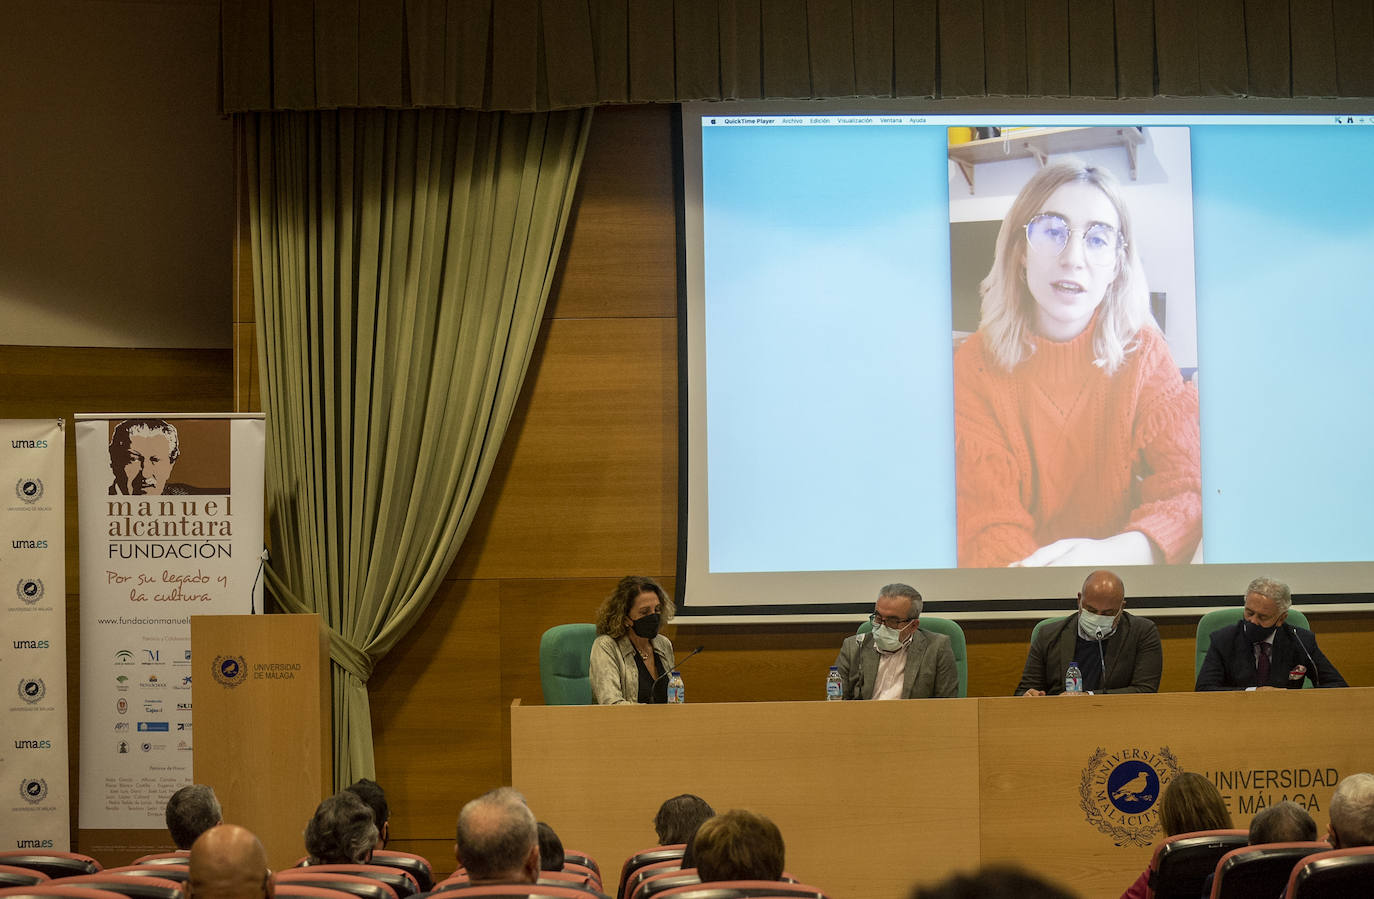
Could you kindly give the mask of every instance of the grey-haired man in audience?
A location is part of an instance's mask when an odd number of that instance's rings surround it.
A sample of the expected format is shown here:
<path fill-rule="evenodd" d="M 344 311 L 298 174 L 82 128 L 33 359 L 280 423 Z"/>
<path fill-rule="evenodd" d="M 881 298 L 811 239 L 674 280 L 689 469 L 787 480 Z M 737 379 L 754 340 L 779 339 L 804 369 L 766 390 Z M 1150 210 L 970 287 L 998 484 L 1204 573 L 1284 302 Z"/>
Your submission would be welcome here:
<path fill-rule="evenodd" d="M 1333 794 L 1329 809 L 1328 839 L 1333 847 L 1340 849 L 1374 845 L 1374 773 L 1355 773 L 1341 780 Z"/>
<path fill-rule="evenodd" d="M 222 822 L 222 809 L 213 789 L 206 785 L 195 784 L 176 790 L 165 807 L 165 822 L 174 844 L 178 850 L 189 850 L 201 834 Z"/>
<path fill-rule="evenodd" d="M 536 818 L 526 804 L 522 795 L 511 787 L 499 787 L 469 802 L 462 808 L 457 822 L 455 855 L 460 865 L 466 868 L 469 879 L 473 884 L 492 883 L 536 883 L 539 877 L 540 863 Z"/>
<path fill-rule="evenodd" d="M 305 830 L 305 845 L 311 865 L 326 864 L 365 864 L 370 862 L 374 848 L 378 840 L 378 832 L 372 811 L 356 794 L 344 789 L 320 803 Z"/>

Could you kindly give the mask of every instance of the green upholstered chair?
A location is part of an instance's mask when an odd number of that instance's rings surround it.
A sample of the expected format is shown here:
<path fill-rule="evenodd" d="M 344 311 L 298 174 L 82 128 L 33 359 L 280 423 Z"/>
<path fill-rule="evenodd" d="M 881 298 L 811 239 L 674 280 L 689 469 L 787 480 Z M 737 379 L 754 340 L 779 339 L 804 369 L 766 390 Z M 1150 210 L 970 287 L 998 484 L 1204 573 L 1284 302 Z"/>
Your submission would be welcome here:
<path fill-rule="evenodd" d="M 1234 607 L 1224 609 L 1214 610 L 1203 615 L 1198 624 L 1196 634 L 1195 679 L 1199 674 L 1209 647 L 1211 634 L 1217 630 L 1235 623 L 1241 619 L 1243 614 L 1243 607 Z M 1290 607 L 1286 621 L 1296 626 L 1311 630 L 1308 620 L 1304 614 L 1296 608 Z M 1310 688 L 1312 683 L 1309 677 L 1304 683 L 1304 688 Z"/>
<path fill-rule="evenodd" d="M 596 625 L 588 623 L 557 625 L 545 631 L 541 638 L 539 656 L 541 682 L 545 705 L 593 705 L 594 700 L 589 677 L 590 652 L 596 636 Z"/>
<path fill-rule="evenodd" d="M 1043 627 L 1052 623 L 1065 620 L 1068 616 L 1060 616 L 1052 618 L 1044 619 L 1036 623 L 1032 630 L 1031 639 L 1031 644 L 1034 644 L 1036 638 Z"/>
<path fill-rule="evenodd" d="M 968 674 L 966 639 L 961 627 L 953 620 L 935 616 L 921 615 L 919 621 L 919 629 L 945 635 L 949 638 L 958 676 L 958 697 L 963 698 L 967 696 Z M 858 626 L 857 633 L 869 633 L 872 628 L 871 623 L 866 619 Z"/>

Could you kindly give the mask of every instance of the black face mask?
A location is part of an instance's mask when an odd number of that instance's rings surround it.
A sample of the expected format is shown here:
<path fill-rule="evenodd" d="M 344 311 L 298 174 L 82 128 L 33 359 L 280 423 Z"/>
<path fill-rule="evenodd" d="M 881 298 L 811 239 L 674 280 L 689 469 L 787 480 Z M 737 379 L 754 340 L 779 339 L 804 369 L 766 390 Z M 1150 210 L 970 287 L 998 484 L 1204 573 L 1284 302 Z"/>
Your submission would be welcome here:
<path fill-rule="evenodd" d="M 632 629 L 635 634 L 645 639 L 652 639 L 658 634 L 661 620 L 661 615 L 657 613 L 653 613 L 632 622 Z"/>
<path fill-rule="evenodd" d="M 1246 638 L 1253 644 L 1266 640 L 1272 634 L 1277 630 L 1278 625 L 1267 627 L 1261 627 L 1246 619 L 1243 623 L 1243 628 Z"/>

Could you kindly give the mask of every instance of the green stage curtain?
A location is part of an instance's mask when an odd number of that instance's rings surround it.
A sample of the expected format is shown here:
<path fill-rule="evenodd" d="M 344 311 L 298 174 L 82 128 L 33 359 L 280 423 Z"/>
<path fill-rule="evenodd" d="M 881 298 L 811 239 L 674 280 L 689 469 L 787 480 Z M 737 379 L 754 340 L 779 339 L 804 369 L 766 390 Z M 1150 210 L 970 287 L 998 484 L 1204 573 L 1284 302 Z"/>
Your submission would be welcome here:
<path fill-rule="evenodd" d="M 226 111 L 362 107 L 441 107 L 533 111 L 611 104 L 737 99 L 1065 97 L 1086 98 L 1218 97 L 1349 98 L 1374 96 L 1374 6 L 1367 0 L 743 0 L 341 0 L 287 3 L 276 0 L 221 0 L 222 103 Z"/>
<path fill-rule="evenodd" d="M 331 630 L 334 691 L 335 782 L 341 786 L 375 772 L 366 685 L 373 666 L 419 618 L 447 572 L 476 511 L 520 390 L 554 275 L 590 124 L 591 110 L 534 114 L 370 110 L 311 113 L 260 113 L 243 115 L 263 402 L 268 426 L 267 501 L 273 552 L 266 585 L 285 612 L 319 612 Z"/>

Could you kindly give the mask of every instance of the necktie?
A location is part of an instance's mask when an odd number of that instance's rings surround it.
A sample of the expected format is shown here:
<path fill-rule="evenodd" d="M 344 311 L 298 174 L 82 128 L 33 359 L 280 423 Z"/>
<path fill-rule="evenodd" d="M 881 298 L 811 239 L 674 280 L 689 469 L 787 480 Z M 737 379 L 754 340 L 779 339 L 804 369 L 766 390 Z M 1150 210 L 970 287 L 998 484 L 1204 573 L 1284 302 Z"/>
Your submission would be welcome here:
<path fill-rule="evenodd" d="M 1259 654 L 1257 661 L 1257 686 L 1265 686 L 1269 684 L 1270 670 L 1270 653 L 1272 648 L 1270 644 L 1266 642 L 1257 643 Z"/>

